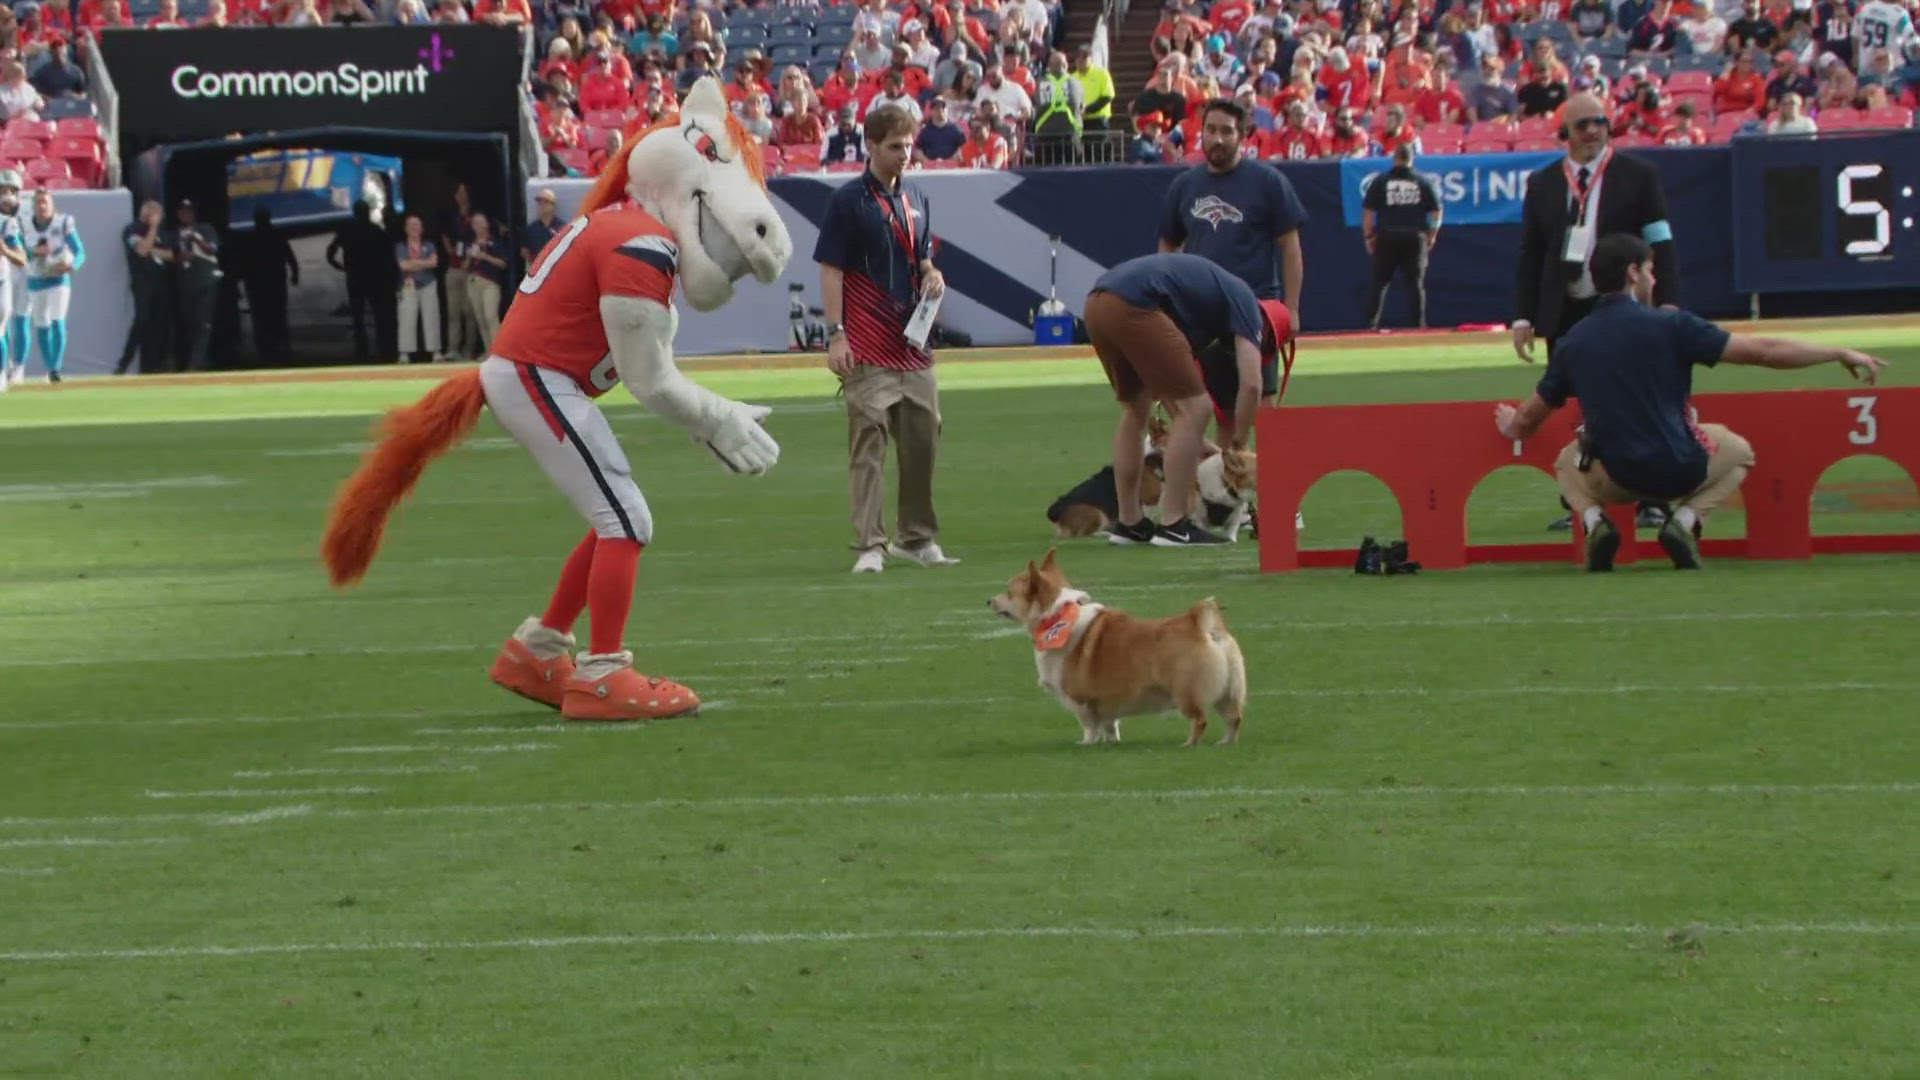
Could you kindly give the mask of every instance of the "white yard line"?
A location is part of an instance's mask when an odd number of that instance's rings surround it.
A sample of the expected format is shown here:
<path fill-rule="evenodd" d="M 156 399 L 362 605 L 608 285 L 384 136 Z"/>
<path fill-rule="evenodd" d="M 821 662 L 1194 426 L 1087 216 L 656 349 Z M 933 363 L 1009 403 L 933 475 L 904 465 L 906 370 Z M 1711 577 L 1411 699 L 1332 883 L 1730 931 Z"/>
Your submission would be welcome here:
<path fill-rule="evenodd" d="M 124 839 L 81 837 L 60 837 L 54 838 L 0 839 L 0 848 L 86 847 L 133 846 L 161 845 L 185 842 L 185 838 L 173 837 L 159 837 Z"/>
<path fill-rule="evenodd" d="M 211 824 L 227 826 L 241 826 L 262 824 L 273 821 L 308 816 L 314 811 L 312 806 L 304 804 L 265 808 L 255 811 L 212 818 Z"/>
<path fill-rule="evenodd" d="M 232 772 L 235 779 L 253 779 L 346 776 L 402 776 L 477 772 L 478 765 L 435 765 L 350 768 L 300 768 L 269 770 L 243 770 Z M 495 728 L 496 732 L 521 731 L 530 729 Z M 447 733 L 458 733 L 458 729 L 442 729 Z"/>
<path fill-rule="evenodd" d="M 45 877 L 52 876 L 57 872 L 52 868 L 38 868 L 0 867 L 0 877 Z"/>
<path fill-rule="evenodd" d="M 467 711 L 416 710 L 391 712 L 323 713 L 221 717 L 202 716 L 167 718 L 88 718 L 0 722 L 0 731 L 50 730 L 103 727 L 110 728 L 233 725 L 272 725 L 317 722 L 376 721 L 399 721 L 468 716 L 479 718 L 517 715 L 525 709 L 503 709 L 491 711 Z"/>
<path fill-rule="evenodd" d="M 298 789 L 228 789 L 189 791 L 146 790 L 143 794 L 148 799 L 220 799 L 243 798 L 295 798 L 321 796 L 363 796 L 383 793 L 385 789 L 365 786 L 339 786 Z"/>
<path fill-rule="evenodd" d="M 404 744 L 343 746 L 328 749 L 326 753 L 347 754 L 469 753 L 505 753 L 538 751 L 558 748 L 561 744 L 555 743 L 534 742 L 530 743 L 502 744 L 472 747 L 447 744 Z"/>
<path fill-rule="evenodd" d="M 1368 787 L 1299 786 L 1162 789 L 1099 789 L 1075 791 L 931 792 L 890 792 L 835 795 L 784 795 L 502 804 L 471 803 L 392 807 L 330 807 L 313 810 L 313 816 L 330 818 L 472 816 L 586 812 L 631 813 L 749 809 L 818 809 L 917 806 L 1232 800 L 1494 798 L 1518 800 L 1629 797 L 1704 797 L 1909 796 L 1920 794 L 1920 781 L 1753 784 L 1723 783 L 1664 783 L 1597 785 L 1415 785 Z M 74 818 L 0 817 L 0 828 L 67 828 L 142 824 L 229 823 L 230 815 L 203 812 L 89 816 Z"/>
<path fill-rule="evenodd" d="M 1104 940 L 1136 943 L 1201 939 L 1420 939 L 1522 941 L 1564 938 L 1631 938 L 1663 936 L 1670 929 L 1641 923 L 1539 923 L 1480 926 L 1468 925 L 1291 924 L 1224 926 L 1039 926 L 872 930 L 708 931 L 638 935 L 596 935 L 478 940 L 256 943 L 0 952 L 0 961 L 21 963 L 120 960 L 206 959 L 321 954 L 424 953 L 720 946 L 746 947 L 920 941 L 930 942 L 1068 940 Z M 1909 937 L 1920 933 L 1920 923 L 1754 921 L 1750 923 L 1684 927 L 1693 937 Z"/>

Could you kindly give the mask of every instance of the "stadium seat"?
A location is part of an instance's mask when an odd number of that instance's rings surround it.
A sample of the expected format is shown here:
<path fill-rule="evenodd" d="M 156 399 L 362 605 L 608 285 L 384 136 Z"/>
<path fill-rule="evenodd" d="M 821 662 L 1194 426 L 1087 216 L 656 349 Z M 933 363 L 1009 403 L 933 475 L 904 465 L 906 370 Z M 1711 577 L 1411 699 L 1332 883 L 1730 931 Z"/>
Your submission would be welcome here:
<path fill-rule="evenodd" d="M 616 109 L 598 109 L 585 111 L 582 118 L 584 125 L 590 128 L 609 128 L 618 130 L 623 128 L 628 118 L 625 111 Z"/>
<path fill-rule="evenodd" d="M 101 138 L 101 131 L 98 121 L 90 116 L 75 116 L 59 119 L 55 125 L 55 133 L 59 136 L 83 137 L 97 140 Z"/>
<path fill-rule="evenodd" d="M 1534 141 L 1554 138 L 1555 126 L 1553 121 L 1545 117 L 1534 117 L 1519 121 L 1514 137 L 1516 142 L 1523 141 Z"/>
<path fill-rule="evenodd" d="M 40 111 L 42 118 L 51 121 L 73 118 L 83 118 L 94 119 L 96 109 L 90 100 L 83 98 L 58 97 L 49 100 Z"/>
<path fill-rule="evenodd" d="M 1471 153 L 1505 152 L 1511 150 L 1514 139 L 1506 133 L 1476 128 L 1469 132 L 1463 143 L 1463 151 Z"/>
<path fill-rule="evenodd" d="M 1819 128 L 1826 131 L 1848 130 L 1871 126 L 1870 122 L 1860 113 L 1853 109 L 1833 108 L 1822 111 L 1818 116 L 1816 121 Z"/>
<path fill-rule="evenodd" d="M 810 145 L 792 145 L 783 148 L 783 159 L 789 171 L 817 171 L 820 166 L 820 147 Z"/>
<path fill-rule="evenodd" d="M 768 45 L 768 36 L 764 27 L 756 25 L 729 28 L 726 44 L 730 55 L 757 48 L 764 51 Z"/>
<path fill-rule="evenodd" d="M 1421 140 L 1425 153 L 1429 155 L 1450 155 L 1462 152 L 1463 146 L 1462 138 L 1456 136 L 1436 135 L 1428 133 L 1422 133 Z"/>
<path fill-rule="evenodd" d="M 850 23 L 842 24 L 823 24 L 816 27 L 814 32 L 813 39 L 816 44 L 825 43 L 843 47 L 852 42 L 852 27 Z"/>
<path fill-rule="evenodd" d="M 1865 111 L 1864 116 L 1868 123 L 1875 127 L 1894 128 L 1907 128 L 1913 126 L 1913 110 L 1898 106 L 1884 106 L 1879 108 Z"/>
<path fill-rule="evenodd" d="M 588 150 L 580 148 L 569 148 L 556 151 L 552 154 L 571 170 L 581 175 L 590 175 L 592 171 L 590 164 L 591 159 Z"/>
<path fill-rule="evenodd" d="M 1516 139 L 1512 147 L 1513 151 L 1518 152 L 1556 151 L 1562 149 L 1562 145 L 1557 139 L 1549 138 L 1534 138 L 1530 139 Z"/>
<path fill-rule="evenodd" d="M 841 53 L 846 47 L 844 43 L 821 42 L 816 41 L 811 44 L 813 61 L 826 61 L 830 64 L 836 64 Z"/>
<path fill-rule="evenodd" d="M 1712 105 L 1712 96 L 1710 92 L 1687 91 L 1672 94 L 1671 99 L 1674 104 L 1689 103 L 1693 106 L 1697 116 L 1703 118 L 1711 115 Z"/>
<path fill-rule="evenodd" d="M 37 181 L 38 185 L 52 191 L 85 190 L 96 185 L 91 184 L 79 178 L 68 176 L 44 176 Z"/>
<path fill-rule="evenodd" d="M 1695 70 L 1675 70 L 1666 82 L 1666 89 L 1672 95 L 1698 94 L 1712 95 L 1712 80 L 1707 70 Z"/>
<path fill-rule="evenodd" d="M 768 36 L 769 43 L 774 45 L 787 44 L 810 44 L 813 36 L 811 29 L 803 24 L 784 24 L 771 27 Z"/>
<path fill-rule="evenodd" d="M 770 60 L 775 66 L 794 65 L 808 66 L 815 58 L 813 48 L 805 43 L 778 44 L 770 50 Z"/>
<path fill-rule="evenodd" d="M 0 157 L 20 161 L 29 161 L 39 158 L 44 154 L 46 144 L 43 140 L 28 138 L 17 138 L 10 135 L 0 138 Z"/>
<path fill-rule="evenodd" d="M 769 175 L 775 175 L 780 170 L 784 163 L 784 155 L 781 147 L 772 145 L 762 145 L 761 150 L 763 163 Z"/>
<path fill-rule="evenodd" d="M 836 161 L 826 165 L 824 171 L 831 173 L 849 173 L 863 171 L 866 167 L 864 163 L 847 161 Z"/>
<path fill-rule="evenodd" d="M 59 159 L 44 158 L 28 162 L 25 171 L 27 180 L 31 183 L 40 183 L 50 180 L 71 178 L 73 174 L 67 162 Z"/>
<path fill-rule="evenodd" d="M 1464 140 L 1466 133 L 1466 128 L 1462 125 L 1447 123 L 1431 123 L 1420 129 L 1423 142 L 1430 142 L 1436 139 L 1451 140 L 1457 143 Z"/>
<path fill-rule="evenodd" d="M 7 123 L 5 129 L 5 137 L 9 139 L 18 138 L 29 138 L 44 142 L 53 138 L 56 133 L 55 123 L 44 120 L 16 119 Z"/>

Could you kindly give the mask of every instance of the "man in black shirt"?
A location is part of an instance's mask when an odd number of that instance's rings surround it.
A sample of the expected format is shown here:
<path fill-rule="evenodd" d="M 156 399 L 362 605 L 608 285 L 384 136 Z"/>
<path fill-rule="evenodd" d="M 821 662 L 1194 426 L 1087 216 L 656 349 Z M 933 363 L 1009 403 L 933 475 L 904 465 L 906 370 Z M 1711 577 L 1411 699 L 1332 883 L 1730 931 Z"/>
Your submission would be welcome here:
<path fill-rule="evenodd" d="M 129 281 L 134 301 L 134 313 L 126 344 L 115 372 L 122 375 L 130 369 L 135 356 L 139 356 L 141 373 L 159 372 L 170 368 L 168 345 L 171 323 L 169 300 L 169 273 L 173 259 L 174 237 L 165 227 L 163 206 L 157 200 L 147 200 L 141 206 L 138 220 L 123 229 L 123 244 L 128 262 Z"/>
<path fill-rule="evenodd" d="M 1387 290 L 1395 275 L 1405 273 L 1413 289 L 1417 327 L 1427 326 L 1424 280 L 1429 252 L 1437 236 L 1442 216 L 1441 202 L 1433 181 L 1413 171 L 1413 145 L 1407 142 L 1394 150 L 1392 169 L 1372 179 L 1363 198 L 1362 228 L 1365 243 L 1372 256 L 1373 272 L 1371 310 L 1371 327 L 1381 329 Z"/>
<path fill-rule="evenodd" d="M 1770 50 L 1778 39 L 1779 32 L 1775 24 L 1763 16 L 1761 0 L 1747 0 L 1744 14 L 1729 25 L 1723 48 L 1730 55 L 1736 55 L 1750 46 L 1763 50 Z"/>
<path fill-rule="evenodd" d="M 264 205 L 255 209 L 253 231 L 241 238 L 240 267 L 239 273 L 246 292 L 258 361 L 264 365 L 282 364 L 291 352 L 288 312 L 289 278 L 296 287 L 299 282 L 299 266 L 286 235 L 273 224 L 270 212 Z"/>
<path fill-rule="evenodd" d="M 1555 72 L 1547 66 L 1536 66 L 1531 79 L 1517 90 L 1517 99 L 1522 111 L 1522 115 L 1527 117 L 1544 116 L 1551 114 L 1567 100 L 1568 88 L 1565 82 L 1555 78 Z"/>
<path fill-rule="evenodd" d="M 178 327 L 181 335 L 182 365 L 188 371 L 205 371 L 208 367 L 213 315 L 222 274 L 219 263 L 220 237 L 212 227 L 198 222 L 196 208 L 190 200 L 181 200 L 176 212 L 177 227 L 173 232 L 173 261 L 178 277 Z"/>
<path fill-rule="evenodd" d="M 49 58 L 28 78 L 32 85 L 47 99 L 82 96 L 87 88 L 87 79 L 84 71 L 69 58 L 67 41 L 55 35 L 48 44 Z"/>
<path fill-rule="evenodd" d="M 1874 382 L 1885 362 L 1854 350 L 1816 346 L 1791 340 L 1733 335 L 1690 313 L 1651 306 L 1656 275 L 1651 248 L 1638 236 L 1616 232 L 1597 242 L 1589 266 L 1600 297 L 1593 311 L 1556 343 L 1549 366 L 1534 395 L 1519 408 L 1505 403 L 1496 408 L 1496 426 L 1504 437 L 1520 441 L 1534 434 L 1552 411 L 1578 396 L 1584 425 L 1581 437 L 1563 449 L 1555 467 L 1560 491 L 1587 529 L 1586 561 L 1589 571 L 1611 571 L 1622 537 L 1602 512 L 1603 506 L 1647 499 L 1678 500 L 1679 506 L 1662 527 L 1657 539 L 1679 569 L 1697 569 L 1699 521 L 1737 491 L 1755 461 L 1750 444 L 1721 424 L 1694 425 L 1689 410 L 1693 366 L 1723 362 L 1791 370 L 1833 361 L 1867 384 Z"/>

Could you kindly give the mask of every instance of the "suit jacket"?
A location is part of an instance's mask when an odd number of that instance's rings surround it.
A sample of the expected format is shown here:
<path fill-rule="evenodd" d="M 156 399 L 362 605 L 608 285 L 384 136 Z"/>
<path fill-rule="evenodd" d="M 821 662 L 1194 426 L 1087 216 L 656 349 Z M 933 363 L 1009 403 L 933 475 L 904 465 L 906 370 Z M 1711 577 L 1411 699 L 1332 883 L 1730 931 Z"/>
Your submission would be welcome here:
<path fill-rule="evenodd" d="M 1563 335 L 1572 324 L 1566 317 L 1567 287 L 1580 277 L 1580 265 L 1563 261 L 1565 238 L 1574 216 L 1562 158 L 1531 174 L 1522 212 L 1523 236 L 1516 271 L 1515 318 L 1530 320 L 1538 335 L 1551 340 Z M 1602 180 L 1596 214 L 1595 241 L 1612 233 L 1627 232 L 1650 240 L 1655 266 L 1655 305 L 1678 305 L 1676 259 L 1664 197 L 1656 170 L 1646 162 L 1615 150 Z"/>

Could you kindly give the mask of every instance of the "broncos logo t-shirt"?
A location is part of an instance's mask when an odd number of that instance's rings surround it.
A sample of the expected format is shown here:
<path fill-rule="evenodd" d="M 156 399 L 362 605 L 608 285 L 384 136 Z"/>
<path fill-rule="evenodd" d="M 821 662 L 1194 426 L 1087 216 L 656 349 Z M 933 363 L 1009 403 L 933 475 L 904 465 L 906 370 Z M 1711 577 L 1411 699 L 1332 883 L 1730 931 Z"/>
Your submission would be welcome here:
<path fill-rule="evenodd" d="M 1275 239 L 1300 228 L 1307 216 L 1292 185 L 1279 171 L 1263 162 L 1246 160 L 1224 174 L 1214 174 L 1203 164 L 1177 175 L 1169 191 L 1159 236 L 1185 252 L 1209 259 L 1248 284 L 1260 299 L 1278 299 L 1284 296 Z"/>

